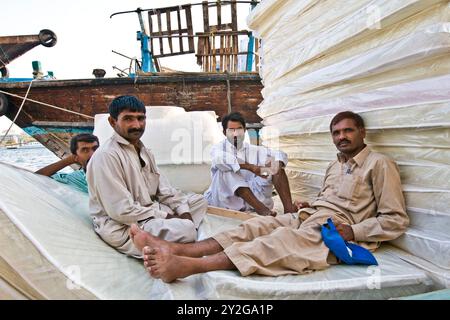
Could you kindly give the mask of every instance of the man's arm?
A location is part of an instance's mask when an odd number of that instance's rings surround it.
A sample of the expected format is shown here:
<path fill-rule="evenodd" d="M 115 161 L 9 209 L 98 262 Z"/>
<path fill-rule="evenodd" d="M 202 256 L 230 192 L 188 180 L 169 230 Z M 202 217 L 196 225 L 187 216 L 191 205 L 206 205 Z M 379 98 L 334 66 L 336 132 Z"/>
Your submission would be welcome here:
<path fill-rule="evenodd" d="M 240 169 L 247 170 L 253 173 L 258 176 L 262 177 L 263 178 L 267 178 L 271 173 L 269 170 L 270 168 L 261 167 L 259 166 L 247 163 L 241 163 L 243 164 L 239 164 L 240 168 Z M 268 170 L 263 170 L 266 169 Z"/>
<path fill-rule="evenodd" d="M 387 241 L 395 239 L 404 233 L 409 224 L 409 218 L 406 212 L 406 209 L 399 172 L 396 163 L 389 159 L 380 159 L 372 172 L 372 181 L 375 198 L 377 205 L 377 216 L 373 217 L 351 226 L 354 236 L 354 241 L 365 241 L 370 242 Z"/>
<path fill-rule="evenodd" d="M 76 163 L 75 156 L 76 155 L 71 154 L 71 155 L 58 161 L 43 168 L 42 168 L 34 173 L 50 177 L 59 171 L 66 167 Z"/>

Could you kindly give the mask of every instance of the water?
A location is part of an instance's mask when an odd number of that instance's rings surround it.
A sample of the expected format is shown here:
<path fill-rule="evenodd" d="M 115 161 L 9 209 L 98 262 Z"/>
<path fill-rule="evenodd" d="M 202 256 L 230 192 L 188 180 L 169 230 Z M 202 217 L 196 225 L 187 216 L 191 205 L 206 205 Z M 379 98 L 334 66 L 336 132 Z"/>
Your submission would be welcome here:
<path fill-rule="evenodd" d="M 59 160 L 59 158 L 50 151 L 43 146 L 34 146 L 32 147 L 19 147 L 16 149 L 8 149 L 4 147 L 0 147 L 0 162 L 8 163 L 11 164 L 34 171 L 44 167 Z M 71 172 L 73 169 L 67 168 L 61 171 L 67 172 Z"/>

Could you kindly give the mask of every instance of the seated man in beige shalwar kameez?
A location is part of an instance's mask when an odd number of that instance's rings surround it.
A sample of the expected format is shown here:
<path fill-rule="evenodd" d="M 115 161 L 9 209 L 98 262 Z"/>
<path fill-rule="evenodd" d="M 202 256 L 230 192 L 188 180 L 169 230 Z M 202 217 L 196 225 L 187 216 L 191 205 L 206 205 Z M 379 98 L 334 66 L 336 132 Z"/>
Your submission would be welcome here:
<path fill-rule="evenodd" d="M 360 116 L 351 112 L 343 112 L 336 115 L 331 122 L 330 129 L 333 141 L 339 151 L 338 158 L 327 167 L 323 186 L 316 200 L 308 207 L 300 209 L 298 214 L 286 214 L 274 217 L 266 216 L 249 219 L 236 228 L 220 233 L 213 237 L 196 243 L 176 244 L 161 240 L 142 232 L 135 226 L 131 227 L 136 246 L 144 251 L 144 263 L 151 276 L 169 282 L 192 274 L 216 270 L 238 269 L 242 276 L 253 274 L 268 275 L 272 276 L 304 273 L 309 270 L 321 270 L 339 262 L 322 240 L 321 227 L 331 217 L 340 234 L 345 240 L 354 242 L 373 251 L 384 241 L 395 239 L 405 231 L 410 221 L 406 213 L 399 172 L 395 162 L 384 155 L 371 151 L 364 143 L 365 133 L 364 122 Z"/>
<path fill-rule="evenodd" d="M 88 164 L 87 177 L 89 189 L 89 208 L 93 221 L 95 230 L 104 241 L 121 252 L 138 258 L 142 258 L 142 250 L 134 247 L 129 230 L 131 225 L 136 224 L 151 235 L 170 241 L 179 242 L 192 242 L 196 240 L 198 227 L 206 212 L 207 203 L 203 196 L 196 194 L 186 195 L 174 189 L 159 171 L 152 152 L 143 145 L 140 139 L 144 132 L 146 123 L 145 108 L 144 104 L 133 96 L 121 96 L 113 100 L 109 107 L 109 121 L 115 132 L 96 152 Z"/>

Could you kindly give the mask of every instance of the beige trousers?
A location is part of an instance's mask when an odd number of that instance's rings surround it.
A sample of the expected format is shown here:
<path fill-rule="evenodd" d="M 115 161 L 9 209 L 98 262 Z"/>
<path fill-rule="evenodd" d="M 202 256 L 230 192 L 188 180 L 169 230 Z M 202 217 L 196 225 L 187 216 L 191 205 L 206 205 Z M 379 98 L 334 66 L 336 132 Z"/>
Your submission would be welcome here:
<path fill-rule="evenodd" d="M 138 223 L 141 228 L 146 231 L 155 236 L 168 241 L 175 242 L 186 243 L 195 241 L 197 237 L 197 229 L 206 213 L 208 204 L 201 194 L 190 194 L 188 197 L 188 204 L 193 221 L 186 219 L 148 219 Z M 121 252 L 137 258 L 142 259 L 143 255 L 134 245 L 131 239 L 128 237 L 126 243 L 117 249 Z M 164 211 L 173 214 L 173 212 L 169 207 L 161 205 Z M 124 231 L 128 233 L 129 227 Z"/>
<path fill-rule="evenodd" d="M 319 210 L 312 215 L 300 214 L 300 219 L 294 214 L 286 214 L 273 217 L 256 217 L 246 221 L 236 228 L 217 234 L 213 238 L 224 248 L 224 252 L 243 276 L 254 274 L 273 276 L 305 273 L 311 270 L 319 270 L 327 268 L 331 264 L 336 264 L 338 259 L 331 253 L 322 240 L 321 231 L 321 226 L 330 216 L 334 223 L 349 223 L 344 217 L 338 216 L 329 210 Z"/>

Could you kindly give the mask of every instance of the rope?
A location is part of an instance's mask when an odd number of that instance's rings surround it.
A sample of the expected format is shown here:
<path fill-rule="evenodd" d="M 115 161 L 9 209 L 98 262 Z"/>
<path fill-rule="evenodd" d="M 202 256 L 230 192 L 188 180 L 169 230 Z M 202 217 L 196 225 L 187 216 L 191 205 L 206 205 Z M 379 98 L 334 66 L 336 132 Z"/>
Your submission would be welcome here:
<path fill-rule="evenodd" d="M 1 144 L 2 146 L 3 142 L 10 131 L 12 127 L 15 123 L 15 120 L 16 122 L 18 116 L 22 110 L 23 107 L 28 95 L 32 85 L 33 81 L 34 80 L 31 80 L 25 96 L 20 107 L 11 124 L 6 132 L 2 138 L 0 142 L 0 146 Z"/>
<path fill-rule="evenodd" d="M 2 93 L 11 96 L 23 99 L 22 106 L 24 103 L 24 102 L 28 100 L 28 101 L 32 102 L 49 107 L 66 112 L 74 114 L 90 119 L 94 119 L 94 117 L 84 114 L 74 111 L 66 109 L 42 102 L 35 100 L 31 99 L 27 99 L 27 96 L 24 97 L 14 94 L 1 90 L 0 89 L 0 93 Z M 30 83 L 30 88 L 31 86 L 31 81 Z"/>

